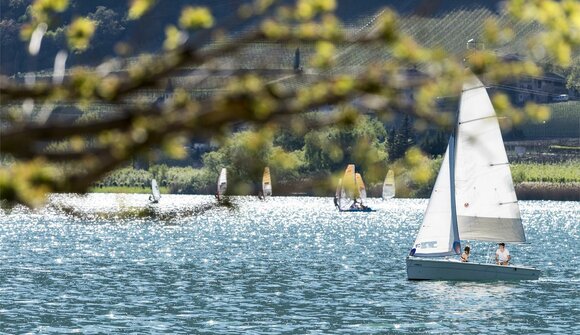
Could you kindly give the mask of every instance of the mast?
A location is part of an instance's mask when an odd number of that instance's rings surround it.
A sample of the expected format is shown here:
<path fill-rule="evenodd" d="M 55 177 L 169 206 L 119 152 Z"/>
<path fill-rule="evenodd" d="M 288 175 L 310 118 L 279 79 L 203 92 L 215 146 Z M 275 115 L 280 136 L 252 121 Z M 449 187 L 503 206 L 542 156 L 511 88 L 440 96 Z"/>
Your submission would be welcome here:
<path fill-rule="evenodd" d="M 453 133 L 450 138 L 449 145 L 449 157 L 450 191 L 451 221 L 451 228 L 453 236 L 453 242 L 452 247 L 453 251 L 457 254 L 461 254 L 461 249 L 459 233 L 457 218 L 456 199 L 455 178 L 456 152 L 456 136 L 458 125 L 457 123 Z M 459 120 L 459 108 L 458 113 L 457 120 Z"/>

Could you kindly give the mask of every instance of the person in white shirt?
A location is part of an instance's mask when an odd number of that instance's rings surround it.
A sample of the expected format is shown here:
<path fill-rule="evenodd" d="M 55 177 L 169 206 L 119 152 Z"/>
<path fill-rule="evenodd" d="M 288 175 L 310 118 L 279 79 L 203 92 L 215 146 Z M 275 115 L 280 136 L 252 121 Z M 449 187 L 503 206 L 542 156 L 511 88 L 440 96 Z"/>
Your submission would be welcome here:
<path fill-rule="evenodd" d="M 501 265 L 508 265 L 511 258 L 510 254 L 507 248 L 505 248 L 505 243 L 501 242 L 503 243 L 499 243 L 499 247 L 497 251 L 496 250 L 496 254 L 495 261 L 496 259 L 496 264 Z"/>

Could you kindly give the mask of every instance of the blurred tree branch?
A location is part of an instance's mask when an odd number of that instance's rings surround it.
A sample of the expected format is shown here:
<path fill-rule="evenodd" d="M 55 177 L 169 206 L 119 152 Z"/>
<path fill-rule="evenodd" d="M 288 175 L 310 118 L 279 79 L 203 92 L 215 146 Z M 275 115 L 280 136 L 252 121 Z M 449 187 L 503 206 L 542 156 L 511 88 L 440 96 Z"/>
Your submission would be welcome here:
<path fill-rule="evenodd" d="M 453 124 L 453 115 L 437 112 L 436 97 L 458 95 L 466 66 L 475 73 L 495 82 L 524 75 L 539 75 L 539 67 L 530 60 L 506 63 L 491 50 L 468 50 L 464 60 L 436 48 L 423 47 L 401 31 L 396 13 L 386 8 L 378 17 L 371 30 L 365 34 L 349 34 L 332 13 L 337 3 L 333 0 L 298 0 L 294 6 L 274 5 L 274 1 L 259 0 L 251 4 L 242 4 L 236 15 L 241 22 L 258 22 L 245 32 L 225 38 L 225 29 L 234 26 L 231 22 L 216 24 L 208 9 L 197 7 L 184 7 L 177 26 L 167 27 L 164 51 L 153 57 L 143 57 L 123 71 L 117 70 L 107 62 L 102 63 L 98 71 L 79 68 L 71 70 L 64 81 L 19 82 L 6 76 L 0 76 L 0 97 L 4 106 L 35 102 L 91 104 L 97 102 L 113 103 L 117 112 L 107 117 L 78 124 L 48 123 L 40 124 L 24 117 L 21 122 L 10 122 L 4 125 L 0 137 L 0 153 L 15 158 L 17 162 L 0 168 L 0 198 L 30 205 L 37 205 L 47 192 L 83 192 L 109 172 L 127 162 L 137 153 L 159 146 L 179 157 L 184 139 L 191 136 L 209 139 L 223 132 L 224 128 L 243 121 L 261 126 L 287 122 L 289 118 L 329 105 L 351 104 L 347 112 L 335 113 L 309 126 L 319 127 L 330 124 L 352 124 L 363 109 L 372 110 L 380 117 L 400 113 L 412 115 L 419 121 L 448 128 Z M 308 72 L 288 75 L 295 78 L 317 75 L 316 80 L 304 80 L 300 86 L 285 86 L 269 80 L 258 71 L 231 70 L 221 89 L 204 99 L 193 96 L 187 87 L 178 88 L 172 98 L 161 104 L 143 104 L 130 99 L 148 87 L 162 88 L 168 77 L 185 68 L 192 68 L 206 74 L 198 83 L 211 76 L 226 56 L 233 57 L 248 45 L 263 41 L 270 43 L 311 45 L 314 51 Z M 534 20 L 545 27 L 537 41 L 561 66 L 567 66 L 580 44 L 580 5 L 573 1 L 531 1 L 511 0 L 506 9 L 514 20 Z M 378 48 L 386 56 L 360 69 L 360 74 L 342 73 L 332 68 L 338 58 L 337 48 L 343 45 Z M 31 22 L 22 34 L 32 41 L 43 33 L 39 28 L 55 13 L 65 10 L 61 1 L 37 0 Z M 71 49 L 87 45 L 94 31 L 91 20 L 71 22 L 68 35 Z M 486 40 L 492 45 L 508 34 L 493 22 L 486 24 Z M 136 20 L 154 5 L 154 1 L 133 1 L 128 15 Z M 494 101 L 499 112 L 509 116 L 518 112 L 500 95 Z M 422 68 L 422 77 L 405 76 L 405 70 L 414 67 Z M 68 143 L 65 149 L 52 150 L 50 145 L 60 141 Z M 527 106 L 526 113 L 540 115 L 539 109 Z M 413 90 L 415 98 L 411 102 L 405 97 Z"/>

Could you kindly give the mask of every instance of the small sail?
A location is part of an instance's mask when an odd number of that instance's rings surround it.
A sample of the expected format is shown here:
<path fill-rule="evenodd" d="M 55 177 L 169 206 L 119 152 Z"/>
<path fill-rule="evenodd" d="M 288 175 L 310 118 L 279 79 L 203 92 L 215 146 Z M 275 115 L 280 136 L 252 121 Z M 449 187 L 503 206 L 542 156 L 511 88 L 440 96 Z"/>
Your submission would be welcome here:
<path fill-rule="evenodd" d="M 342 183 L 341 194 L 339 198 L 339 205 L 340 209 L 348 209 L 351 205 L 357 195 L 358 190 L 356 190 L 355 171 L 355 164 L 349 164 L 346 169 L 344 175 L 342 179 Z"/>
<path fill-rule="evenodd" d="M 342 194 L 341 189 L 342 191 L 342 178 L 340 178 L 338 182 L 335 194 L 334 201 L 334 205 L 339 208 L 340 208 L 340 201 Z"/>
<path fill-rule="evenodd" d="M 388 172 L 385 178 L 383 185 L 382 198 L 383 200 L 393 198 L 395 195 L 395 183 L 394 174 L 393 170 L 388 170 Z"/>
<path fill-rule="evenodd" d="M 272 196 L 272 189 L 270 172 L 269 167 L 265 167 L 263 175 L 262 185 L 263 195 L 264 197 L 268 196 Z"/>
<path fill-rule="evenodd" d="M 360 199 L 362 200 L 366 200 L 367 196 L 366 192 L 366 188 L 363 180 L 362 177 L 359 173 L 356 173 L 356 185 Z"/>
<path fill-rule="evenodd" d="M 152 179 L 151 184 L 151 193 L 150 200 L 155 203 L 157 203 L 160 199 L 161 197 L 158 185 L 155 179 Z"/>
<path fill-rule="evenodd" d="M 217 193 L 218 199 L 222 199 L 223 194 L 224 196 L 227 190 L 227 172 L 226 168 L 222 168 L 221 172 L 218 179 L 217 186 Z"/>
<path fill-rule="evenodd" d="M 500 129 L 496 115 L 486 90 L 480 80 L 473 76 L 464 84 L 461 98 L 457 132 L 456 165 L 455 179 L 456 187 L 457 217 L 460 239 L 513 242 L 525 242 L 526 240 L 508 161 Z"/>

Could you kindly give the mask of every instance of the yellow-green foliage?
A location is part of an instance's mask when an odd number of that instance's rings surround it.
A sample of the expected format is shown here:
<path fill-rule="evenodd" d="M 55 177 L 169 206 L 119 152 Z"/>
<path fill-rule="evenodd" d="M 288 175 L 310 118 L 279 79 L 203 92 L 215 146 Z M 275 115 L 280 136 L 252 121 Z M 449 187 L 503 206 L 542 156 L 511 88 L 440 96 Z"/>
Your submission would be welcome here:
<path fill-rule="evenodd" d="M 549 164 L 527 163 L 512 164 L 511 166 L 513 179 L 515 183 L 530 182 L 539 182 L 562 183 L 580 182 L 580 161 L 572 161 L 567 163 L 557 164 Z"/>

